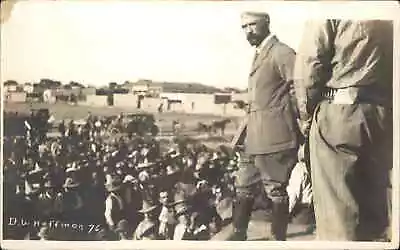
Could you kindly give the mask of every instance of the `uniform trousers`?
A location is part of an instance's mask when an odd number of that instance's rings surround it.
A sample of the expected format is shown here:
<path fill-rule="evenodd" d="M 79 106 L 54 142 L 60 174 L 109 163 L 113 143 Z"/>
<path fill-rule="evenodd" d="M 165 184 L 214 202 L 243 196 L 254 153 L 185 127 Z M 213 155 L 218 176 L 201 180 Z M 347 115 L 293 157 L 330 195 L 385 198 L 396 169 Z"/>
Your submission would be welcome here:
<path fill-rule="evenodd" d="M 265 193 L 272 202 L 280 202 L 285 199 L 288 200 L 288 195 L 286 189 L 291 172 L 297 161 L 297 149 L 290 149 L 268 154 L 256 154 L 258 155 L 241 154 L 239 164 L 239 169 L 235 174 L 236 184 L 235 182 L 236 191 L 238 196 L 249 196 L 253 197 L 260 193 L 259 186 L 260 182 L 262 183 Z"/>
<path fill-rule="evenodd" d="M 324 100 L 316 107 L 310 131 L 310 158 L 314 204 L 316 219 L 317 240 L 366 241 L 378 239 L 388 224 L 387 190 L 389 182 L 388 172 L 392 165 L 392 140 L 391 115 L 387 108 L 377 105 L 365 103 L 347 104 L 335 104 L 328 100 Z"/>

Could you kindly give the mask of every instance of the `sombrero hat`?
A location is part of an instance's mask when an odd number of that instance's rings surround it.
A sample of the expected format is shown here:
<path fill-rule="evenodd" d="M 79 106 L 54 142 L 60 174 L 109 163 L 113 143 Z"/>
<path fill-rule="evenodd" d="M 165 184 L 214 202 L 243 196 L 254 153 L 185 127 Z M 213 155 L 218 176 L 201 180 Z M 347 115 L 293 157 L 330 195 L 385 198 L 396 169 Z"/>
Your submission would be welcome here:
<path fill-rule="evenodd" d="M 29 170 L 29 175 L 31 175 L 44 172 L 45 171 L 44 169 L 40 167 L 40 166 L 36 161 L 34 169 L 30 171 Z"/>
<path fill-rule="evenodd" d="M 148 213 L 152 211 L 157 208 L 157 205 L 155 205 L 152 203 L 146 200 L 144 200 L 142 205 L 142 209 L 137 212 L 144 213 Z"/>
<path fill-rule="evenodd" d="M 166 168 L 166 174 L 168 175 L 172 175 L 178 172 L 179 170 L 177 168 L 170 165 L 169 164 Z"/>
<path fill-rule="evenodd" d="M 187 195 L 182 191 L 177 191 L 174 195 L 174 201 L 170 204 L 174 206 L 179 204 L 186 203 L 187 199 Z"/>
<path fill-rule="evenodd" d="M 134 176 L 130 175 L 126 175 L 124 178 L 123 183 L 132 183 L 137 182 L 137 180 Z"/>
<path fill-rule="evenodd" d="M 75 181 L 74 179 L 69 177 L 70 178 L 66 178 L 65 183 L 63 185 L 64 188 L 71 188 L 78 187 L 80 184 L 76 182 Z"/>
<path fill-rule="evenodd" d="M 148 181 L 150 179 L 150 175 L 147 171 L 143 170 L 145 171 L 141 171 L 138 175 L 138 179 L 142 182 Z"/>
<path fill-rule="evenodd" d="M 52 180 L 49 180 L 45 182 L 44 187 L 47 188 L 52 188 L 56 186 Z"/>
<path fill-rule="evenodd" d="M 155 165 L 155 162 L 142 162 L 144 163 L 139 163 L 137 166 L 138 169 L 147 168 L 148 168 Z"/>
<path fill-rule="evenodd" d="M 174 201 L 172 205 L 174 206 L 175 214 L 175 216 L 180 216 L 180 215 L 185 213 L 188 212 L 189 208 L 187 202 L 187 198 L 186 198 L 184 193 L 180 192 L 179 192 L 175 194 Z"/>
<path fill-rule="evenodd" d="M 37 236 L 42 237 L 48 237 L 50 232 L 50 230 L 48 226 L 42 226 L 37 234 Z"/>

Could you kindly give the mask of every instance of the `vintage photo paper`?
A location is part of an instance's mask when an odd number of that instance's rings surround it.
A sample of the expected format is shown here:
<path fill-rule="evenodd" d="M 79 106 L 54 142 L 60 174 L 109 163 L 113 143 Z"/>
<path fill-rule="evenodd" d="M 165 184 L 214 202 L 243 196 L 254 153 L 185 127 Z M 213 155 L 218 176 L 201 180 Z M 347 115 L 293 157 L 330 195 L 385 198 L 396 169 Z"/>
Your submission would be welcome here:
<path fill-rule="evenodd" d="M 305 249 L 394 249 L 399 243 L 399 102 L 399 29 L 398 6 L 397 2 L 315 1 L 6 1 L 1 3 L 1 181 L 1 247 L 5 249 L 137 249 L 205 249 L 282 248 Z"/>

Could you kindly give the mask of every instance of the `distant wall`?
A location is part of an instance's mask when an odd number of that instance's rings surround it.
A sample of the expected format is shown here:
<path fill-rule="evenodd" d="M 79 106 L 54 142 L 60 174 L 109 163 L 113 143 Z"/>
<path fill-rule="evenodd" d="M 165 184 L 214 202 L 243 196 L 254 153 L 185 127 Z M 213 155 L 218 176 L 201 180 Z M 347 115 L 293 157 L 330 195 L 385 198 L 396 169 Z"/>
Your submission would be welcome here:
<path fill-rule="evenodd" d="M 156 98 L 151 98 L 147 97 L 142 100 L 141 105 L 142 110 L 150 112 L 158 112 L 158 106 L 162 103 L 164 112 L 177 112 L 203 114 L 212 114 L 226 116 L 243 116 L 245 111 L 234 108 L 234 103 L 220 104 L 214 104 L 214 95 L 210 94 L 198 94 L 180 93 L 175 96 L 171 94 L 167 97 L 173 100 L 180 100 L 182 103 L 175 102 L 171 102 L 168 110 L 168 99 Z M 114 107 L 129 107 L 136 108 L 137 104 L 138 96 L 131 94 L 114 94 Z M 88 95 L 85 102 L 80 102 L 81 105 L 92 106 L 107 106 L 107 96 Z"/>
<path fill-rule="evenodd" d="M 95 107 L 102 106 L 107 106 L 107 96 L 89 95 L 87 96 L 86 97 L 86 101 L 78 103 L 82 105 L 93 106 L 97 106 Z"/>
<path fill-rule="evenodd" d="M 5 99 L 7 102 L 20 103 L 26 102 L 27 94 L 24 92 L 7 92 L 9 93 L 5 93 Z"/>
<path fill-rule="evenodd" d="M 131 94 L 114 94 L 114 106 L 119 107 L 129 107 L 136 108 L 137 106 L 137 104 L 138 96 Z"/>
<path fill-rule="evenodd" d="M 145 98 L 142 100 L 141 109 L 151 112 L 157 112 L 158 110 L 159 105 L 163 102 L 163 100 L 159 98 Z"/>

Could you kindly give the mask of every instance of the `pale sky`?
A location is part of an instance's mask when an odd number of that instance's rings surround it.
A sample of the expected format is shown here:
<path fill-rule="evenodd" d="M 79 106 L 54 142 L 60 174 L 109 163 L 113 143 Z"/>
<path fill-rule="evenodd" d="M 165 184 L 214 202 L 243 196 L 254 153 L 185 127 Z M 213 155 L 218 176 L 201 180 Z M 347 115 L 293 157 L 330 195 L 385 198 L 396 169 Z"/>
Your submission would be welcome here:
<path fill-rule="evenodd" d="M 1 25 L 1 81 L 13 79 L 19 82 L 37 82 L 42 78 L 49 78 L 67 83 L 71 80 L 97 86 L 108 84 L 111 80 L 122 84 L 125 80 L 135 81 L 140 78 L 169 81 L 184 81 L 197 82 L 218 87 L 230 86 L 243 88 L 247 87 L 247 78 L 253 52 L 240 28 L 240 12 L 246 10 L 257 10 L 269 12 L 271 19 L 271 31 L 281 40 L 296 50 L 304 28 L 304 21 L 308 18 L 323 17 L 327 15 L 350 17 L 386 17 L 395 16 L 394 10 L 388 14 L 388 7 L 381 7 L 363 2 L 355 7 L 349 3 L 316 3 L 300 4 L 277 2 L 219 2 L 155 2 L 151 3 L 124 1 L 23 1 L 16 4 L 8 21 Z"/>

